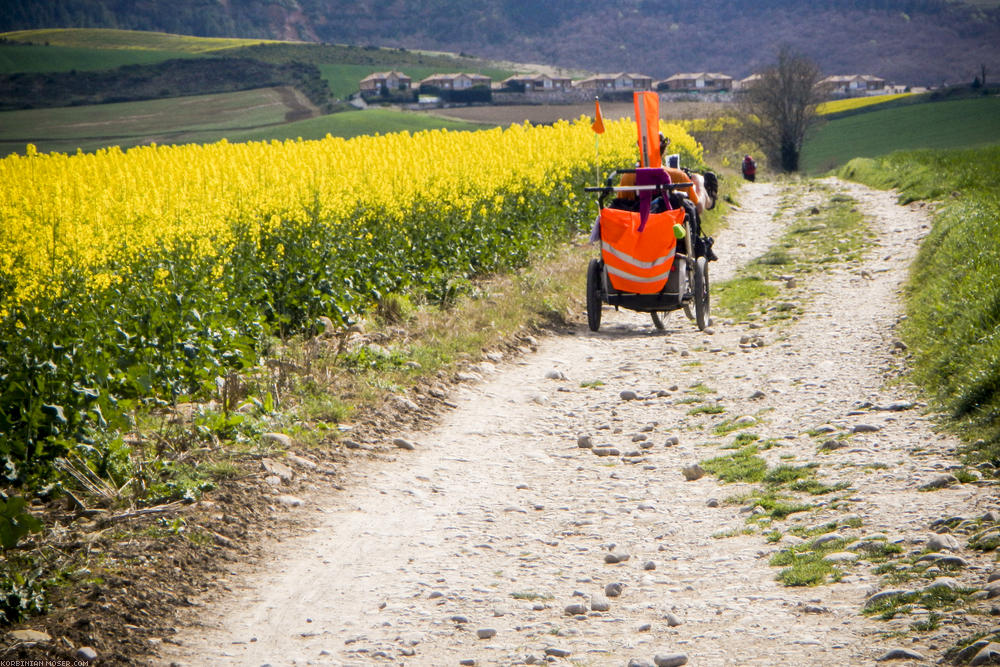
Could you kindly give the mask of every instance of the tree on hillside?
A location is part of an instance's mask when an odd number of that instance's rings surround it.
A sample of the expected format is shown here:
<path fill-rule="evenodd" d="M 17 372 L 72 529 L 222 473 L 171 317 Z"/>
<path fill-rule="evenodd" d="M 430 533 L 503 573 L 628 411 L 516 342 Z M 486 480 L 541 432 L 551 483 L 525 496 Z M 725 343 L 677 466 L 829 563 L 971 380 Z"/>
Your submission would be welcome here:
<path fill-rule="evenodd" d="M 779 49 L 777 62 L 764 70 L 757 81 L 738 95 L 737 100 L 743 131 L 747 139 L 758 145 L 772 165 L 779 165 L 784 172 L 798 171 L 800 153 L 806 132 L 816 117 L 816 107 L 822 99 L 822 92 L 817 85 L 820 80 L 820 71 L 817 65 L 806 57 L 793 53 L 790 47 L 784 46 Z"/>

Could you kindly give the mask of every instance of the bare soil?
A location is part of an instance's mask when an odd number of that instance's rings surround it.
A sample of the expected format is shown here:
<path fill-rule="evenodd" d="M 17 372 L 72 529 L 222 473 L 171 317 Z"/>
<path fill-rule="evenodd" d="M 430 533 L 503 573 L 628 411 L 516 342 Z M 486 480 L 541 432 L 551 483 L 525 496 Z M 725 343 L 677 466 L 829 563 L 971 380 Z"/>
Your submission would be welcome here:
<path fill-rule="evenodd" d="M 282 103 L 288 110 L 285 114 L 285 122 L 292 122 L 315 117 L 319 115 L 319 109 L 303 94 L 296 88 L 289 86 L 282 86 L 275 89 L 279 96 Z"/>

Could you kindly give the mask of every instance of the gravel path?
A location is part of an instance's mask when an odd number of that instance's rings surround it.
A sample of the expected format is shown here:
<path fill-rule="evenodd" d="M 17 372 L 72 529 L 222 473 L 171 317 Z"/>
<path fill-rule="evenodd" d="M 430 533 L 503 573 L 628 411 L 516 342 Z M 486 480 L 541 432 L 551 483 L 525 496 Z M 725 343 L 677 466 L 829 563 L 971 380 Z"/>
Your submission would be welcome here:
<path fill-rule="evenodd" d="M 882 622 L 859 613 L 869 596 L 886 587 L 869 562 L 847 563 L 842 581 L 815 587 L 786 587 L 776 580 L 769 556 L 797 541 L 787 531 L 837 521 L 839 535 L 864 541 L 881 534 L 909 553 L 923 550 L 934 520 L 960 515 L 972 518 L 1000 507 L 992 486 L 959 483 L 929 493 L 917 489 L 955 466 L 955 441 L 934 431 L 927 417 L 906 402 L 905 388 L 885 383 L 900 365 L 892 328 L 899 316 L 898 291 L 928 221 L 922 209 L 897 207 L 891 194 L 828 180 L 819 187 L 759 183 L 745 186 L 729 229 L 715 244 L 721 261 L 712 266 L 715 283 L 770 246 L 792 214 L 841 189 L 874 219 L 875 247 L 855 266 L 836 265 L 782 295 L 804 308 L 795 322 L 770 326 L 717 322 L 712 333 L 701 333 L 680 312 L 669 315 L 666 332 L 654 331 L 647 316 L 606 309 L 603 330 L 544 339 L 525 357 L 503 361 L 480 382 L 463 384 L 452 399 L 458 406 L 431 432 L 399 434 L 415 444 L 413 451 L 399 450 L 397 462 L 360 465 L 355 483 L 336 495 L 317 491 L 298 512 L 310 516 L 311 531 L 274 546 L 275 557 L 247 578 L 233 577 L 233 593 L 200 609 L 196 623 L 161 648 L 162 662 L 195 665 L 516 664 L 655 665 L 867 665 L 896 648 L 916 653 L 889 664 L 928 664 L 961 637 L 990 625 L 988 616 L 946 616 L 937 630 L 909 633 L 912 616 Z M 749 507 L 724 501 L 749 486 L 721 484 L 711 475 L 687 482 L 681 468 L 724 453 L 735 435 L 712 434 L 721 420 L 750 415 L 758 422 L 749 430 L 776 445 L 760 453 L 771 465 L 817 462 L 820 481 L 849 483 L 850 491 L 804 498 L 821 506 L 774 523 L 783 540 L 773 545 L 760 532 L 744 534 Z M 967 564 L 951 575 L 960 585 L 984 587 L 993 561 L 962 546 L 958 552 Z M 689 397 L 708 393 L 726 412 L 690 415 Z M 827 453 L 810 431 L 825 425 L 848 444 Z M 604 457 L 577 445 L 581 435 L 619 450 Z"/>

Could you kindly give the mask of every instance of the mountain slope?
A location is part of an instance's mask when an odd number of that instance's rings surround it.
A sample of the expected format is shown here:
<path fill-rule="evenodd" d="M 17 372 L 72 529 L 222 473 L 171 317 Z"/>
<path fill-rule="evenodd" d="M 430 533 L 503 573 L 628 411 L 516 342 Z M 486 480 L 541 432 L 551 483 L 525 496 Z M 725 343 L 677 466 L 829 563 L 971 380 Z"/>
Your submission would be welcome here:
<path fill-rule="evenodd" d="M 0 31 L 44 27 L 113 27 L 204 35 L 281 38 L 468 52 L 479 56 L 549 64 L 600 71 L 638 71 L 660 78 L 681 71 L 719 71 L 741 78 L 773 59 L 777 44 L 787 44 L 816 60 L 826 73 L 875 73 L 900 84 L 927 85 L 971 81 L 983 64 L 1000 77 L 1000 10 L 992 3 L 967 4 L 935 0 L 765 0 L 752 3 L 712 0 L 690 3 L 677 0 L 621 0 L 613 4 L 589 0 L 464 0 L 461 4 L 445 0 L 180 0 L 171 3 L 125 0 L 7 0 L 0 9 Z"/>

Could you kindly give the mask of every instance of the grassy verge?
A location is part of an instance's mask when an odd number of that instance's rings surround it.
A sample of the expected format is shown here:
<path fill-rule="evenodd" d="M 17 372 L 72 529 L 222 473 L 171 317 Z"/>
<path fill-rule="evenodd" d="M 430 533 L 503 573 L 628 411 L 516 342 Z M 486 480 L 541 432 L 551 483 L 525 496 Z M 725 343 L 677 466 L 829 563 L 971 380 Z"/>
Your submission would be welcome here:
<path fill-rule="evenodd" d="M 1000 240 L 1000 146 L 980 149 L 897 153 L 880 159 L 856 159 L 841 169 L 841 176 L 881 188 L 898 187 L 901 201 L 930 200 L 939 202 L 930 234 L 924 239 L 906 287 L 906 319 L 901 328 L 902 337 L 912 353 L 912 376 L 938 408 L 946 411 L 970 444 L 966 451 L 970 462 L 988 461 L 1000 466 Z"/>
<path fill-rule="evenodd" d="M 452 374 L 461 366 L 481 360 L 485 351 L 502 349 L 514 344 L 519 336 L 542 328 L 565 325 L 576 318 L 585 286 L 585 272 L 581 270 L 592 251 L 587 245 L 548 251 L 538 256 L 530 268 L 479 283 L 472 294 L 460 298 L 454 305 L 444 306 L 427 303 L 413 304 L 405 297 L 391 295 L 380 303 L 369 324 L 376 333 L 369 337 L 379 343 L 356 346 L 330 343 L 325 351 L 318 350 L 309 338 L 288 345 L 283 358 L 299 368 L 309 368 L 308 375 L 332 378 L 328 384 L 321 387 L 306 387 L 298 392 L 300 402 L 318 399 L 331 395 L 339 396 L 350 414 L 378 404 L 390 394 L 405 394 L 421 384 Z M 315 429 L 317 418 L 304 423 L 306 431 Z M 337 442 L 336 434 L 326 442 Z"/>

